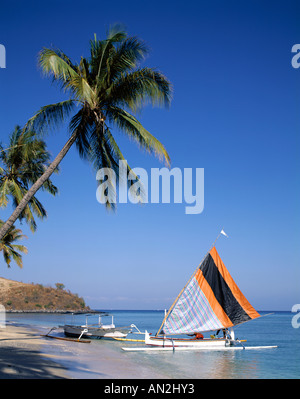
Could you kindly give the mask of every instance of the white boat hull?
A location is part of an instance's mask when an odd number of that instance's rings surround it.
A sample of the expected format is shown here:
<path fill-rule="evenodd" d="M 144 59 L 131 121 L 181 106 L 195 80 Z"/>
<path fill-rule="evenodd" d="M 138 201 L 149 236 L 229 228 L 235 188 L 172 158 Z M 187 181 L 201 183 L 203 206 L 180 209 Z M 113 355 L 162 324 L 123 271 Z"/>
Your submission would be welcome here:
<path fill-rule="evenodd" d="M 207 350 L 211 351 L 226 350 L 253 350 L 264 349 L 277 348 L 277 346 L 244 346 L 241 341 L 230 339 L 217 339 L 219 338 L 211 339 L 201 339 L 197 340 L 189 339 L 178 339 L 155 337 L 150 337 L 149 333 L 146 330 L 145 335 L 145 347 L 122 347 L 122 350 L 127 351 L 145 351 L 149 352 L 164 351 L 188 351 Z"/>
<path fill-rule="evenodd" d="M 114 328 L 96 327 L 83 326 L 67 325 L 63 326 L 65 336 L 76 337 L 82 336 L 84 338 L 123 338 L 127 336 L 131 332 L 131 328 L 120 328 L 112 327 Z M 86 333 L 82 331 L 87 330 Z"/>
<path fill-rule="evenodd" d="M 199 339 L 183 339 L 163 337 L 151 337 L 147 331 L 145 333 L 145 344 L 149 346 L 166 348 L 168 347 L 172 349 L 175 348 L 195 348 L 207 349 L 216 348 L 223 348 L 228 347 L 234 344 L 234 341 L 229 339 L 216 338 L 214 339 L 209 338 Z"/>

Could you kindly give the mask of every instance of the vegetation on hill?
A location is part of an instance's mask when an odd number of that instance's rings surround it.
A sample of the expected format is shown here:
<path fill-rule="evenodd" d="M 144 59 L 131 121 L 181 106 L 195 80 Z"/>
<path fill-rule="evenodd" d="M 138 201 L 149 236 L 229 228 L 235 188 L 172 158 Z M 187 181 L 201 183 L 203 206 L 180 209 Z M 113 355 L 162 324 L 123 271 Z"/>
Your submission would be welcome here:
<path fill-rule="evenodd" d="M 90 309 L 85 303 L 84 299 L 76 294 L 74 294 L 69 291 L 65 290 L 64 285 L 60 283 L 56 283 L 56 288 L 41 285 L 43 284 L 30 284 L 20 283 L 10 280 L 0 278 L 0 303 L 4 306 L 7 311 L 86 311 L 90 311 Z"/>

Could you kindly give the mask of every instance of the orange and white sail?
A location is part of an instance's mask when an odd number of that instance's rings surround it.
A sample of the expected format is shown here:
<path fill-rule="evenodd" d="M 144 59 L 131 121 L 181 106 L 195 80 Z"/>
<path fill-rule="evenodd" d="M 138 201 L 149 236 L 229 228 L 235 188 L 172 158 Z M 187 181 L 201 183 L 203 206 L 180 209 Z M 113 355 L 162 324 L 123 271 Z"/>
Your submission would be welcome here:
<path fill-rule="evenodd" d="M 209 252 L 184 289 L 173 305 L 163 324 L 163 330 L 165 334 L 183 334 L 195 332 L 208 331 L 232 327 L 243 322 L 260 317 L 259 313 L 254 309 L 242 293 L 227 270 L 215 247 L 213 247 Z"/>

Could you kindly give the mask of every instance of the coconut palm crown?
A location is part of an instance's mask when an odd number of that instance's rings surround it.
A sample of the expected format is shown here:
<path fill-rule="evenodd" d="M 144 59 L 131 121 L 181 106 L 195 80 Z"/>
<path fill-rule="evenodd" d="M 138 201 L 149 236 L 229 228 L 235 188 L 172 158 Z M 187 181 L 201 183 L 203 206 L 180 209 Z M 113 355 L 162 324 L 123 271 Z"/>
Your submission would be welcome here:
<path fill-rule="evenodd" d="M 18 205 L 32 184 L 43 174 L 50 163 L 50 153 L 47 151 L 46 144 L 43 140 L 37 138 L 35 132 L 28 130 L 25 133 L 20 126 L 16 126 L 9 138 L 9 147 L 4 149 L 0 144 L 0 207 L 5 208 L 7 205 L 11 196 L 14 208 Z M 27 205 L 19 217 L 20 220 L 25 219 L 34 233 L 37 227 L 34 217 L 34 215 L 41 219 L 45 218 L 47 214 L 46 210 L 40 201 L 33 195 Z M 41 189 L 55 196 L 59 191 L 49 178 L 43 185 Z"/>
<path fill-rule="evenodd" d="M 81 57 L 80 62 L 74 63 L 62 50 L 45 48 L 39 53 L 39 65 L 45 74 L 52 77 L 69 96 L 68 100 L 42 107 L 39 112 L 28 121 L 27 128 L 41 132 L 58 127 L 69 117 L 70 138 L 45 173 L 31 188 L 15 211 L 0 230 L 0 239 L 14 222 L 18 212 L 22 212 L 22 208 L 30 198 L 50 176 L 74 143 L 78 150 L 81 157 L 90 161 L 97 170 L 103 167 L 113 168 L 118 178 L 119 160 L 125 159 L 111 131 L 111 127 L 117 128 L 135 141 L 144 149 L 170 166 L 170 158 L 163 144 L 146 130 L 133 114 L 149 101 L 153 105 L 169 105 L 171 100 L 171 84 L 162 73 L 152 68 L 138 66 L 148 53 L 147 45 L 136 37 L 127 37 L 127 33 L 116 25 L 109 30 L 106 40 L 98 40 L 95 35 L 94 39 L 90 41 L 90 53 L 88 58 Z"/>
<path fill-rule="evenodd" d="M 148 51 L 144 43 L 135 37 L 127 38 L 126 33 L 115 27 L 109 31 L 107 39 L 102 41 L 95 39 L 90 41 L 90 58 L 81 57 L 80 63 L 74 64 L 61 50 L 43 49 L 39 56 L 39 64 L 44 73 L 52 76 L 71 96 L 69 100 L 44 107 L 29 122 L 42 129 L 55 126 L 74 110 L 76 104 L 81 107 L 72 118 L 69 126 L 71 134 L 76 133 L 75 143 L 81 156 L 92 160 L 97 168 L 105 166 L 114 167 L 116 159 L 123 159 L 123 156 L 112 134 L 110 125 L 113 125 L 132 138 L 145 149 L 161 158 L 169 165 L 170 158 L 163 145 L 143 127 L 130 111 L 135 112 L 149 100 L 152 104 L 169 105 L 171 97 L 171 86 L 167 79 L 159 72 L 151 68 L 137 68 L 138 64 L 144 59 Z"/>
<path fill-rule="evenodd" d="M 14 224 L 9 230 L 5 236 L 0 240 L 0 252 L 2 252 L 4 260 L 9 268 L 12 258 L 21 269 L 23 265 L 21 252 L 27 254 L 27 249 L 25 246 L 14 243 L 26 237 L 22 233 L 21 229 L 16 229 Z M 0 219 L 0 228 L 4 222 Z"/>

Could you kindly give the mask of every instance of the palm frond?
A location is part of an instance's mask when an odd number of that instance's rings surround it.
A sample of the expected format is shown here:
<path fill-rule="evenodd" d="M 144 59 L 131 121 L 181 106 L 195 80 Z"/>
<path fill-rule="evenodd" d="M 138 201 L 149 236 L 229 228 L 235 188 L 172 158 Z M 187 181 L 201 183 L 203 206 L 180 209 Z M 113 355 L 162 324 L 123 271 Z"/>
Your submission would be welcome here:
<path fill-rule="evenodd" d="M 38 62 L 41 69 L 46 75 L 53 75 L 54 79 L 61 82 L 63 86 L 67 82 L 73 77 L 77 75 L 76 69 L 69 58 L 61 51 L 56 49 L 43 48 L 39 54 Z"/>
<path fill-rule="evenodd" d="M 95 169 L 96 170 L 107 168 L 113 170 L 116 177 L 116 183 L 120 180 L 123 187 L 125 185 L 129 187 L 133 185 L 134 183 L 139 182 L 140 190 L 140 200 L 142 203 L 145 197 L 146 197 L 143 185 L 139 178 L 130 167 L 124 157 L 111 132 L 107 125 L 104 130 L 99 135 L 99 130 L 95 129 L 90 139 L 90 145 L 89 158 Z M 120 166 L 119 161 L 126 161 L 126 176 L 120 175 Z M 108 182 L 110 192 L 114 195 L 117 195 L 115 187 Z M 114 203 L 105 204 L 113 209 L 115 207 Z M 131 180 L 126 179 L 129 173 L 131 174 Z M 125 178 L 125 181 L 122 179 Z"/>
<path fill-rule="evenodd" d="M 146 194 L 143 183 L 137 175 L 136 175 L 128 164 L 123 155 L 112 134 L 109 128 L 106 128 L 104 133 L 105 143 L 107 147 L 110 154 L 112 154 L 112 158 L 115 160 L 115 164 L 118 163 L 118 167 L 116 175 L 118 180 L 124 177 L 119 175 L 119 161 L 126 161 L 126 182 L 122 181 L 123 185 L 125 183 L 130 187 L 135 183 L 139 182 L 140 190 L 140 199 L 143 203 L 146 197 Z M 130 173 L 131 178 L 129 181 L 127 177 Z"/>
<path fill-rule="evenodd" d="M 124 25 L 119 23 L 115 23 L 111 25 L 110 25 L 106 33 L 107 39 L 108 41 L 109 39 L 111 43 L 117 43 L 123 41 L 127 36 L 126 29 Z"/>
<path fill-rule="evenodd" d="M 0 252 L 2 252 L 4 260 L 9 268 L 12 258 L 16 262 L 18 266 L 22 268 L 23 265 L 22 260 L 22 256 L 19 252 L 27 254 L 28 252 L 27 248 L 22 245 L 14 244 L 14 242 L 27 237 L 21 233 L 23 232 L 19 229 L 16 229 L 14 225 L 9 229 L 7 234 L 0 240 Z M 3 226 L 4 222 L 0 219 L 0 228 Z"/>
<path fill-rule="evenodd" d="M 109 113 L 111 121 L 122 131 L 132 138 L 144 149 L 148 152 L 157 156 L 160 160 L 165 162 L 168 167 L 170 166 L 170 157 L 162 143 L 143 127 L 137 119 L 129 113 L 117 107 L 109 107 Z"/>
<path fill-rule="evenodd" d="M 13 249 L 11 249 L 11 255 L 13 259 L 20 268 L 23 268 L 23 262 L 22 257 L 18 252 Z"/>
<path fill-rule="evenodd" d="M 114 154 L 110 150 L 109 146 L 105 142 L 103 135 L 103 130 L 95 125 L 95 129 L 91 136 L 90 141 L 90 147 L 89 158 L 92 163 L 97 171 L 97 176 L 99 176 L 100 171 L 106 168 L 109 175 L 105 182 L 106 186 L 105 193 L 105 203 L 103 198 L 101 196 L 101 202 L 105 204 L 107 210 L 114 210 L 116 205 L 116 201 L 117 191 L 116 185 L 119 173 L 118 174 L 118 169 L 116 159 L 114 159 Z M 104 179 L 97 177 L 98 185 L 104 184 Z M 101 195 L 104 195 L 103 191 Z"/>
<path fill-rule="evenodd" d="M 40 219 L 47 217 L 47 213 L 45 209 L 34 195 L 30 200 L 27 205 L 21 213 L 18 219 L 21 221 L 25 219 L 30 228 L 32 232 L 35 232 L 37 228 L 37 225 L 34 218 L 33 213 Z M 20 186 L 17 181 L 13 181 L 12 184 L 11 194 L 13 198 L 13 203 L 14 207 L 17 207 L 26 193 L 28 191 L 21 186 Z"/>
<path fill-rule="evenodd" d="M 69 125 L 70 135 L 76 134 L 77 138 L 75 144 L 79 153 L 80 157 L 83 159 L 88 159 L 89 155 L 90 148 L 90 144 L 89 140 L 93 130 L 94 130 L 94 122 L 95 124 L 94 117 L 95 115 L 91 112 L 89 107 L 83 106 L 72 118 Z"/>
<path fill-rule="evenodd" d="M 79 75 L 77 75 L 73 77 L 66 83 L 66 88 L 71 92 L 76 100 L 86 104 L 86 102 L 91 106 L 89 107 L 94 108 L 96 104 L 96 94 L 89 84 L 87 80 L 83 77 Z"/>
<path fill-rule="evenodd" d="M 70 115 L 73 111 L 75 107 L 76 103 L 73 99 L 64 101 L 42 107 L 34 116 L 29 119 L 24 128 L 24 130 L 31 130 L 42 134 L 48 131 L 56 128 L 60 126 Z"/>
<path fill-rule="evenodd" d="M 126 106 L 135 112 L 147 103 L 151 103 L 154 107 L 155 105 L 164 106 L 169 106 L 172 96 L 172 90 L 171 85 L 163 74 L 150 68 L 143 68 L 127 74 L 122 74 L 116 82 L 114 82 L 108 91 L 108 97 L 111 98 L 113 103 L 119 106 Z"/>
<path fill-rule="evenodd" d="M 9 186 L 9 182 L 7 178 L 6 177 L 2 177 L 0 181 L 0 207 L 4 208 L 5 207 L 8 205 L 8 200 L 9 202 L 8 196 L 10 192 Z"/>
<path fill-rule="evenodd" d="M 17 126 L 10 136 L 10 146 L 4 150 L 1 159 L 3 166 L 0 178 L 0 206 L 4 207 L 8 205 L 9 198 L 11 198 L 13 207 L 16 208 L 20 203 L 31 186 L 39 178 L 43 175 L 50 162 L 50 155 L 46 147 L 46 143 L 42 140 L 38 138 L 33 130 L 26 130 Z M 35 196 L 33 195 L 19 215 L 19 220 L 25 219 L 33 232 L 37 227 L 34 217 L 34 214 L 41 219 L 46 217 L 47 214 L 45 209 Z M 57 195 L 58 189 L 48 178 L 41 187 L 41 189 L 48 192 L 53 195 Z"/>
<path fill-rule="evenodd" d="M 116 24 L 110 27 L 107 33 L 107 39 L 101 42 L 98 42 L 98 46 L 97 59 L 99 59 L 98 65 L 97 80 L 97 85 L 102 82 L 101 75 L 105 75 L 106 69 L 106 62 L 109 56 L 109 52 L 110 50 L 114 51 L 113 44 L 121 42 L 127 37 L 127 34 L 121 26 Z M 101 52 L 98 52 L 100 48 Z M 95 39 L 96 42 L 96 36 Z"/>
<path fill-rule="evenodd" d="M 148 53 L 148 49 L 144 42 L 135 37 L 130 37 L 123 41 L 113 54 L 112 53 L 108 63 L 108 75 L 107 80 L 111 82 L 115 81 L 120 75 L 133 70 L 137 67 L 139 63 L 145 58 Z"/>

